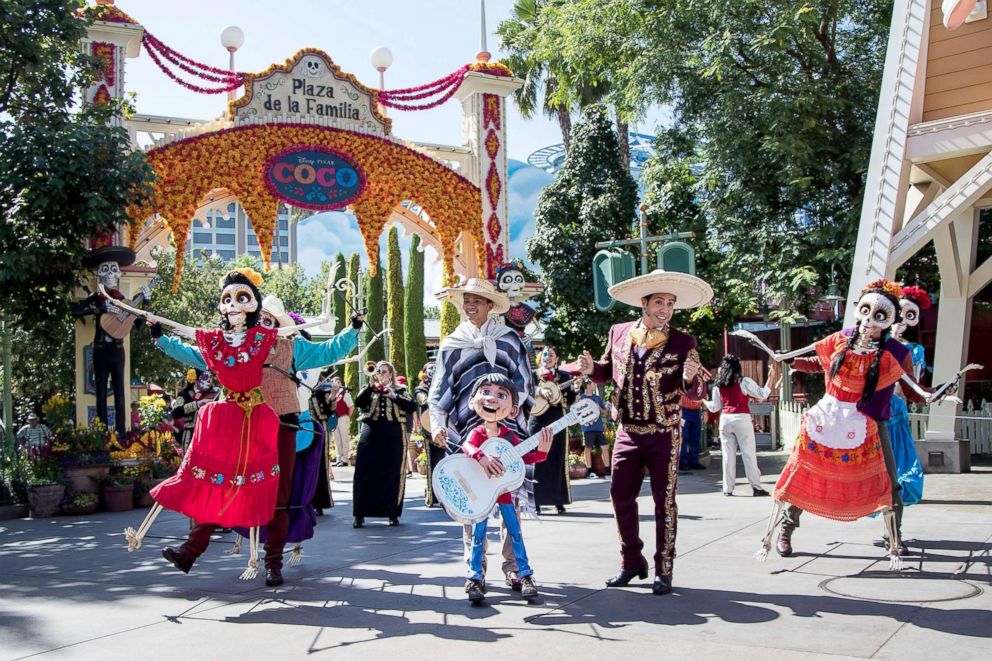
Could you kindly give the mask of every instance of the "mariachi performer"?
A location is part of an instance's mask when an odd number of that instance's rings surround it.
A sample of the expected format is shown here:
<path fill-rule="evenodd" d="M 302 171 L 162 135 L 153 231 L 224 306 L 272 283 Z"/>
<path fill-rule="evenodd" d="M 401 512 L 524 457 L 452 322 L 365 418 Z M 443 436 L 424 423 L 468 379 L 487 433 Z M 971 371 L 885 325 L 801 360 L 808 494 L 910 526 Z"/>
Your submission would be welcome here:
<path fill-rule="evenodd" d="M 612 403 L 620 415 L 613 455 L 611 494 L 621 545 L 621 569 L 605 582 L 608 587 L 626 586 L 634 577 L 648 578 L 648 562 L 642 554 L 644 544 L 640 538 L 637 500 L 647 468 L 650 474 L 656 526 L 653 593 L 661 595 L 671 592 L 677 525 L 676 493 L 680 450 L 681 404 L 683 394 L 696 402 L 702 398 L 704 390 L 695 338 L 670 326 L 675 310 L 700 307 L 712 300 L 713 292 L 709 285 L 698 277 L 684 273 L 656 270 L 613 286 L 608 290 L 613 299 L 641 309 L 640 320 L 612 325 L 603 358 L 595 362 L 587 350 L 579 359 L 580 370 L 598 383 L 614 382 Z"/>
<path fill-rule="evenodd" d="M 186 542 L 179 549 L 165 548 L 163 556 L 186 574 L 206 548 L 214 530 L 219 527 L 243 526 L 256 529 L 270 520 L 276 505 L 281 470 L 277 444 L 278 418 L 272 407 L 264 401 L 260 388 L 264 366 L 277 342 L 279 332 L 293 333 L 296 327 L 278 331 L 257 326 L 261 305 L 258 287 L 262 277 L 250 267 L 230 271 L 221 282 L 222 291 L 218 308 L 221 316 L 220 328 L 210 330 L 193 328 L 144 312 L 116 299 L 114 304 L 153 323 L 150 330 L 158 343 L 169 344 L 162 334 L 162 325 L 167 325 L 183 336 L 195 339 L 198 347 L 187 352 L 197 355 L 198 368 L 213 371 L 226 390 L 223 400 L 210 403 L 200 409 L 192 441 L 178 472 L 150 492 L 156 504 L 137 530 L 125 530 L 129 551 L 139 548 L 145 534 L 164 507 L 191 517 L 195 523 Z M 253 546 L 249 567 L 241 578 L 255 578 L 258 565 Z"/>
<path fill-rule="evenodd" d="M 526 332 L 527 326 L 532 323 L 538 323 L 536 308 L 526 302 L 543 289 L 543 285 L 527 285 L 527 272 L 522 260 L 516 259 L 498 266 L 496 270 L 496 288 L 508 297 L 509 303 L 509 309 L 503 313 L 503 319 L 505 324 L 517 333 L 527 348 L 528 352 L 533 352 L 531 339 Z"/>
<path fill-rule="evenodd" d="M 351 325 L 323 344 L 311 342 L 297 334 L 304 326 L 293 325 L 293 320 L 287 315 L 280 299 L 269 295 L 262 304 L 259 322 L 263 329 L 277 330 L 282 337 L 275 345 L 265 364 L 265 369 L 260 387 L 261 396 L 279 416 L 278 439 L 278 454 L 280 467 L 277 504 L 267 528 L 265 551 L 266 585 L 277 586 L 282 584 L 283 551 L 289 526 L 288 504 L 292 490 L 296 453 L 296 433 L 299 428 L 300 409 L 294 372 L 323 367 L 343 358 L 357 345 L 357 334 L 363 323 L 362 315 L 353 315 Z M 202 350 L 187 345 L 176 339 L 162 336 L 157 339 L 157 347 L 168 355 L 186 364 L 203 369 L 205 365 Z M 206 545 L 187 548 L 185 547 L 171 553 L 179 560 L 173 563 L 185 572 Z M 327 312 L 325 308 L 325 315 L 307 325 L 320 325 L 327 322 Z"/>
<path fill-rule="evenodd" d="M 430 442 L 432 435 L 432 430 L 428 404 L 429 391 L 435 368 L 435 362 L 432 360 L 424 364 L 419 376 L 419 382 L 414 391 L 414 399 L 417 405 L 417 414 L 420 427 L 423 436 L 426 441 L 427 466 L 425 500 L 426 507 L 433 507 L 439 503 L 433 492 L 432 481 L 434 467 L 446 454 L 445 448 Z"/>
<path fill-rule="evenodd" d="M 883 514 L 887 531 L 891 569 L 901 568 L 899 556 L 903 548 L 898 536 L 896 510 L 900 503 L 892 453 L 886 426 L 878 423 L 888 421 L 894 387 L 901 382 L 928 403 L 950 395 L 953 386 L 968 367 L 932 394 L 925 391 L 910 377 L 905 364 L 911 364 L 908 350 L 890 335 L 893 324 L 900 320 L 899 284 L 880 279 L 863 288 L 856 306 L 857 327 L 836 332 L 808 347 L 789 353 L 774 353 L 745 331 L 735 331 L 768 352 L 775 361 L 792 360 L 797 371 L 825 373 L 826 395 L 805 413 L 802 429 L 774 491 L 774 505 L 758 558 L 766 558 L 775 527 L 781 519 L 782 528 L 775 547 L 781 556 L 792 555 L 791 539 L 803 510 L 834 520 L 851 521 L 878 512 Z M 816 358 L 798 358 L 814 351 Z"/>
<path fill-rule="evenodd" d="M 528 434 L 537 434 L 541 428 L 548 427 L 564 416 L 568 407 L 576 400 L 577 394 L 570 386 L 573 375 L 559 367 L 560 360 L 555 347 L 547 345 L 540 355 L 540 368 L 537 373 L 535 404 L 531 411 Z M 572 503 L 568 461 L 568 430 L 564 429 L 554 435 L 554 441 L 545 460 L 535 465 L 534 474 L 534 495 L 538 513 L 542 506 L 554 506 L 559 515 L 565 513 L 565 505 Z"/>
<path fill-rule="evenodd" d="M 416 404 L 403 387 L 396 382 L 393 364 L 383 361 L 376 363 L 368 385 L 359 392 L 355 399 L 356 408 L 362 413 L 361 419 L 364 423 L 357 448 L 357 456 L 353 482 L 353 527 L 362 528 L 367 517 L 388 517 L 390 527 L 398 525 L 402 510 L 406 476 L 406 416 L 415 410 Z"/>
<path fill-rule="evenodd" d="M 189 368 L 186 375 L 187 385 L 178 393 L 171 403 L 173 422 L 178 431 L 177 442 L 184 453 L 192 439 L 197 411 L 208 403 L 215 400 L 219 395 L 219 390 L 214 387 L 211 372 Z"/>

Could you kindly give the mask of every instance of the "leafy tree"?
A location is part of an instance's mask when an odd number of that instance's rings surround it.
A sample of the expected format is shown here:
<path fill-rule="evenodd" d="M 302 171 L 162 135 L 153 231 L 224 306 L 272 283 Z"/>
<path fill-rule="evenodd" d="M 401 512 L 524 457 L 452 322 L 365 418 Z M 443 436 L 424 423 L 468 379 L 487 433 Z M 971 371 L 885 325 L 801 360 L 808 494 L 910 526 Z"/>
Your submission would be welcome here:
<path fill-rule="evenodd" d="M 132 151 L 126 131 L 109 123 L 111 118 L 127 110 L 122 102 L 80 106 L 76 102 L 77 91 L 89 86 L 97 77 L 103 62 L 82 52 L 80 45 L 92 20 L 92 11 L 81 12 L 83 0 L 10 0 L 0 4 L 0 131 L 4 145 L 0 153 L 0 312 L 16 324 L 63 323 L 82 264 L 87 240 L 125 224 L 127 206 L 144 198 L 152 174 L 141 152 Z"/>
<path fill-rule="evenodd" d="M 364 291 L 366 298 L 365 333 L 365 341 L 367 345 L 371 342 L 374 335 L 382 330 L 385 313 L 385 302 L 383 281 L 384 277 L 383 269 L 379 269 L 374 277 L 370 277 L 366 271 Z M 385 359 L 384 339 L 380 338 L 370 348 L 367 355 L 367 360 L 380 361 Z M 391 344 L 393 338 L 390 333 L 389 340 Z"/>
<path fill-rule="evenodd" d="M 344 373 L 344 385 L 351 389 L 353 396 L 357 394 L 359 386 L 359 374 L 358 370 L 362 368 L 362 359 L 357 362 L 352 362 L 346 363 Z M 360 259 L 358 253 L 352 253 L 349 259 L 347 275 L 349 281 L 354 284 L 357 285 L 361 276 L 360 269 Z M 358 431 L 358 414 L 350 416 L 350 430 L 349 435 L 353 437 L 357 435 Z"/>
<path fill-rule="evenodd" d="M 405 374 L 410 380 L 411 374 L 406 369 L 405 348 L 404 301 L 403 272 L 397 227 L 393 225 L 389 230 L 387 236 L 387 277 L 388 281 L 387 296 L 387 304 L 388 326 L 391 330 L 389 345 L 389 360 L 395 367 L 398 374 Z"/>
<path fill-rule="evenodd" d="M 804 312 L 827 286 L 832 264 L 844 273 L 851 262 L 863 192 L 892 3 L 888 0 L 741 0 L 729 3 L 712 0 L 572 0 L 549 3 L 542 13 L 539 35 L 533 40 L 536 58 L 553 54 L 564 62 L 558 77 L 576 71 L 598 71 L 611 82 L 608 101 L 626 113 L 635 114 L 648 103 L 665 103 L 672 107 L 674 129 L 698 136 L 700 176 L 704 210 L 732 273 L 757 284 L 750 298 L 755 306 L 772 299 Z M 787 320 L 798 317 L 782 309 L 777 314 Z"/>
<path fill-rule="evenodd" d="M 263 275 L 264 281 L 262 288 L 263 295 L 275 295 L 281 299 L 287 311 L 293 312 L 301 315 L 314 316 L 320 314 L 325 299 L 327 274 L 329 263 L 325 262 L 326 268 L 322 266 L 322 277 L 308 278 L 302 266 L 298 262 L 273 269 Z"/>
<path fill-rule="evenodd" d="M 425 309 L 423 305 L 424 287 L 424 255 L 420 248 L 420 236 L 413 234 L 408 254 L 407 277 L 404 304 L 405 355 L 406 371 L 410 385 L 414 387 L 416 378 L 427 359 L 424 325 Z"/>
<path fill-rule="evenodd" d="M 17 326 L 10 329 L 12 378 L 11 393 L 14 403 L 14 420 L 24 420 L 29 412 L 34 412 L 41 415 L 41 405 L 53 394 L 71 395 L 74 390 L 75 364 L 74 319 L 67 313 L 59 317 L 47 317 L 34 326 Z"/>
<path fill-rule="evenodd" d="M 528 257 L 543 270 L 546 286 L 542 302 L 552 311 L 545 335 L 548 342 L 557 346 L 566 356 L 602 347 L 610 324 L 628 315 L 624 310 L 615 309 L 607 314 L 598 313 L 593 304 L 592 258 L 597 250 L 594 243 L 623 237 L 630 233 L 637 197 L 637 187 L 626 168 L 622 167 L 618 157 L 618 143 L 606 110 L 601 106 L 588 106 L 573 129 L 571 148 L 554 182 L 542 191 L 535 213 L 535 234 L 527 242 Z"/>

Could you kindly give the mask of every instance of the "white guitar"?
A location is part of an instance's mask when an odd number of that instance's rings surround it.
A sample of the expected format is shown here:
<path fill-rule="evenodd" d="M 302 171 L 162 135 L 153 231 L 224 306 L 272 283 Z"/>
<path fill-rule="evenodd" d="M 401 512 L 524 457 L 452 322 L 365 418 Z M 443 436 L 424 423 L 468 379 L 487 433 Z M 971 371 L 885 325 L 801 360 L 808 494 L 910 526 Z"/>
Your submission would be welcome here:
<path fill-rule="evenodd" d="M 490 478 L 477 460 L 462 453 L 453 454 L 441 460 L 433 471 L 432 480 L 433 492 L 453 519 L 466 524 L 474 524 L 487 518 L 495 506 L 498 498 L 501 494 L 515 490 L 523 483 L 525 475 L 525 465 L 522 457 L 537 448 L 540 434 L 535 434 L 515 446 L 510 442 L 500 437 L 491 437 L 481 445 L 481 451 L 490 456 L 500 458 L 505 471 L 500 477 Z M 577 423 L 589 426 L 600 417 L 600 409 L 592 399 L 581 399 L 560 419 L 549 425 L 555 434 L 570 425 Z"/>

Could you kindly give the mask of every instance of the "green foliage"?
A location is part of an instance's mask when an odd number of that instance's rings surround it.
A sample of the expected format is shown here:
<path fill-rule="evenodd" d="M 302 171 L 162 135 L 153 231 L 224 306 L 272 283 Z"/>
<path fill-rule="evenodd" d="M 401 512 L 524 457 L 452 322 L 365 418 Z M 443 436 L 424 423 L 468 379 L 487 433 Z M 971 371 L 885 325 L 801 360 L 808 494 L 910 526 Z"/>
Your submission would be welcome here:
<path fill-rule="evenodd" d="M 321 273 L 323 277 L 308 278 L 302 266 L 298 263 L 284 265 L 280 268 L 274 267 L 267 273 L 263 273 L 264 281 L 262 288 L 263 296 L 271 294 L 280 297 L 287 311 L 308 316 L 316 316 L 320 314 L 325 299 L 328 265 L 325 271 L 323 264 Z M 215 292 L 216 297 L 220 292 Z"/>
<path fill-rule="evenodd" d="M 448 300 L 444 300 L 441 305 L 440 316 L 440 338 L 440 342 L 460 324 L 460 311 Z M 446 287 L 451 286 L 452 278 L 445 267 L 442 277 Z"/>
<path fill-rule="evenodd" d="M 146 195 L 152 174 L 141 152 L 132 152 L 126 130 L 109 125 L 110 118 L 127 110 L 119 100 L 98 106 L 76 104 L 76 91 L 88 86 L 100 71 L 100 61 L 79 49 L 91 18 L 75 13 L 85 4 L 80 0 L 11 0 L 0 4 L 0 32 L 3 36 L 0 51 L 0 133 L 4 143 L 0 154 L 0 312 L 31 327 L 50 319 L 64 321 L 86 250 L 86 241 L 97 234 L 106 233 L 125 223 L 127 206 Z"/>
<path fill-rule="evenodd" d="M 397 228 L 394 224 L 389 230 L 387 236 L 387 278 L 388 282 L 387 297 L 388 326 L 391 330 L 390 334 L 388 359 L 395 367 L 397 374 L 402 374 L 414 379 L 416 374 L 406 371 L 405 342 L 403 269 Z"/>
<path fill-rule="evenodd" d="M 359 386 L 359 370 L 362 366 L 355 362 L 350 362 L 345 365 L 343 382 L 345 386 L 351 389 L 353 396 L 357 394 Z M 349 257 L 347 276 L 350 282 L 357 285 L 361 276 L 360 271 L 360 259 L 358 253 L 354 253 Z M 358 416 L 353 414 L 350 418 L 350 431 L 349 436 L 355 436 L 358 432 Z"/>
<path fill-rule="evenodd" d="M 536 58 L 559 57 L 565 64 L 557 71 L 564 90 L 574 85 L 573 72 L 593 71 L 609 83 L 608 102 L 632 118 L 650 103 L 671 105 L 675 132 L 694 138 L 699 181 L 697 188 L 708 230 L 736 283 L 713 281 L 718 290 L 750 284 L 749 307 L 779 303 L 799 311 L 783 317 L 800 318 L 828 285 L 832 265 L 836 264 L 841 283 L 852 260 L 892 5 L 891 0 L 741 0 L 731 3 L 712 0 L 574 0 L 548 3 L 542 12 L 539 33 L 532 43 Z"/>
<path fill-rule="evenodd" d="M 423 305 L 424 287 L 424 255 L 420 248 L 420 235 L 414 234 L 409 248 L 407 268 L 407 279 L 404 303 L 404 318 L 405 368 L 411 388 L 416 385 L 417 376 L 427 361 L 427 354 L 424 329 L 425 309 Z"/>
<path fill-rule="evenodd" d="M 63 312 L 56 316 L 42 318 L 34 325 L 10 325 L 12 378 L 11 391 L 15 406 L 15 419 L 24 419 L 29 412 L 40 412 L 40 405 L 56 393 L 70 393 L 74 392 L 75 366 L 74 322 L 69 312 Z"/>
<path fill-rule="evenodd" d="M 564 165 L 553 183 L 542 191 L 535 213 L 535 234 L 527 242 L 529 258 L 540 266 L 546 286 L 542 302 L 553 312 L 544 337 L 564 355 L 574 355 L 585 349 L 594 351 L 602 348 L 610 324 L 630 316 L 630 311 L 615 309 L 607 314 L 599 313 L 593 305 L 593 283 L 591 265 L 596 242 L 621 238 L 630 232 L 637 196 L 636 184 L 620 161 L 617 140 L 606 111 L 602 106 L 588 106 L 572 131 L 572 144 Z"/>
<path fill-rule="evenodd" d="M 367 347 L 374 334 L 382 330 L 385 310 L 384 286 L 383 282 L 384 276 L 383 269 L 379 268 L 375 277 L 369 277 L 366 273 L 364 291 L 366 296 L 365 341 Z M 385 353 L 383 339 L 381 338 L 372 345 L 367 354 L 367 360 L 380 361 L 385 359 Z"/>

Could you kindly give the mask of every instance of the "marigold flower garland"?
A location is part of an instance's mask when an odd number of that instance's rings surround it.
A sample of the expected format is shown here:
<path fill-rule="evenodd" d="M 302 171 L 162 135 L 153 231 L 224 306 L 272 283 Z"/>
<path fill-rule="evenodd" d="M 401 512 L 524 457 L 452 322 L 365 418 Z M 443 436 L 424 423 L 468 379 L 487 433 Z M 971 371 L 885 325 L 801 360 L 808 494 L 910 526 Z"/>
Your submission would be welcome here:
<path fill-rule="evenodd" d="M 371 270 L 374 274 L 378 264 L 378 241 L 391 213 L 402 201 L 413 201 L 428 211 L 439 238 L 445 262 L 452 273 L 456 239 L 463 231 L 475 240 L 479 264 L 485 263 L 480 190 L 467 179 L 434 160 L 388 139 L 328 127 L 291 123 L 278 123 L 237 127 L 190 138 L 149 151 L 147 157 L 157 176 L 149 203 L 128 211 L 139 226 L 156 211 L 168 224 L 177 248 L 177 278 L 181 268 L 191 220 L 213 190 L 225 189 L 238 198 L 253 224 L 266 265 L 269 261 L 279 201 L 268 188 L 264 171 L 271 158 L 285 149 L 300 145 L 312 145 L 336 150 L 364 170 L 365 186 L 351 204 L 364 240 Z"/>

